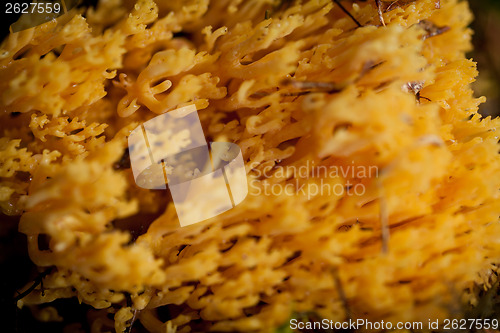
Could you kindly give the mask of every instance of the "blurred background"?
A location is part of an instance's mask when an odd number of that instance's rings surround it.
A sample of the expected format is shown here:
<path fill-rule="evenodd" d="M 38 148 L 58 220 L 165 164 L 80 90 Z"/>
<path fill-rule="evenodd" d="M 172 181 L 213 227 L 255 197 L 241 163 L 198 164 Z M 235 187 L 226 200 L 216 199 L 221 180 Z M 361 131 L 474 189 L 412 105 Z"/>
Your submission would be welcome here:
<path fill-rule="evenodd" d="M 479 76 L 477 81 L 473 84 L 473 88 L 477 96 L 486 96 L 488 101 L 480 106 L 480 113 L 485 116 L 500 116 L 500 1 L 496 0 L 470 0 L 469 4 L 474 13 L 475 19 L 471 27 L 475 32 L 473 39 L 474 47 L 474 51 L 469 54 L 469 57 L 474 59 L 478 64 Z"/>

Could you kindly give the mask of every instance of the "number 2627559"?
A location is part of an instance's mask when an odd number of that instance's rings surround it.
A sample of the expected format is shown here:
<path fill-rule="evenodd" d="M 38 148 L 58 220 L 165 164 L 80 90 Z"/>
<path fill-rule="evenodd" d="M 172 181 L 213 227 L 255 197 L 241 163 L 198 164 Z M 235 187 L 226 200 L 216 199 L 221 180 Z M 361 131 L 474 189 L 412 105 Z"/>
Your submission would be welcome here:
<path fill-rule="evenodd" d="M 60 13 L 61 9 L 61 4 L 56 2 L 57 3 L 29 3 L 31 4 L 25 3 L 5 3 L 5 14 L 18 14 L 23 13 L 21 14 L 37 13 L 41 14 L 46 13 L 48 14 L 53 13 Z"/>

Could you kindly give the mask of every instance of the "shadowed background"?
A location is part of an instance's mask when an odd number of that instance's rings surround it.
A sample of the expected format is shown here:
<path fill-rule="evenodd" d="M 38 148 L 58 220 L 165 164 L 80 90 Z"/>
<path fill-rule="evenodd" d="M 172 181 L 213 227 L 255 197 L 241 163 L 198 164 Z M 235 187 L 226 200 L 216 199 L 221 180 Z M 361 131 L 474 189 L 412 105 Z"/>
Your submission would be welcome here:
<path fill-rule="evenodd" d="M 478 64 L 479 76 L 477 81 L 473 84 L 473 88 L 477 96 L 486 96 L 488 101 L 480 106 L 480 112 L 485 116 L 500 116 L 500 2 L 497 0 L 488 0 L 474 1 L 469 2 L 470 6 L 474 13 L 475 19 L 471 27 L 475 31 L 473 39 L 474 51 L 469 54 Z"/>

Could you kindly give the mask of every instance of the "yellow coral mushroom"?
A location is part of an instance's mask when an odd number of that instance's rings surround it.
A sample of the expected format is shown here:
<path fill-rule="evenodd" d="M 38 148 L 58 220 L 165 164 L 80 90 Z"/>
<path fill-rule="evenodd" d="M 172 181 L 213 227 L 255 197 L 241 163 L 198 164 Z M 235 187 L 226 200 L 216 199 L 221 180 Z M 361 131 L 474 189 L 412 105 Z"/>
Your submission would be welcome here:
<path fill-rule="evenodd" d="M 92 332 L 126 331 L 138 321 L 150 332 L 228 331 L 271 332 L 288 323 L 293 313 L 315 313 L 317 317 L 339 322 L 352 318 L 391 322 L 424 322 L 464 316 L 457 305 L 478 303 L 473 287 L 490 285 L 500 259 L 500 190 L 499 119 L 481 118 L 477 108 L 484 98 L 475 98 L 470 86 L 477 74 L 475 63 L 464 55 L 471 49 L 470 13 L 464 0 L 423 0 L 382 3 L 336 1 L 202 0 L 152 1 L 101 0 L 95 9 L 76 9 L 47 23 L 9 35 L 0 47 L 0 129 L 0 204 L 3 214 L 20 216 L 19 231 L 27 236 L 30 259 L 44 272 L 43 286 L 36 284 L 16 304 L 31 307 L 71 296 L 97 309 L 90 317 Z M 250 186 L 247 199 L 235 208 L 208 221 L 180 228 L 169 192 L 137 188 L 128 161 L 126 137 L 136 126 L 158 115 L 192 103 L 196 106 L 208 140 L 236 142 L 242 151 Z"/>

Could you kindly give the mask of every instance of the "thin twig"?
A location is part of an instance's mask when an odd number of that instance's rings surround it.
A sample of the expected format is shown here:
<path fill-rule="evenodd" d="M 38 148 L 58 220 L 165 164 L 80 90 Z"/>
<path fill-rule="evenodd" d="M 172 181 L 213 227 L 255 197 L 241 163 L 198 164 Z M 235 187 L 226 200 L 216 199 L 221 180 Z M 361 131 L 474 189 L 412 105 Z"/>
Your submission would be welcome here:
<path fill-rule="evenodd" d="M 334 93 L 342 91 L 345 85 L 342 85 L 330 82 L 303 81 L 287 79 L 281 80 L 281 84 L 286 86 L 290 86 L 296 89 L 301 90 L 299 93 L 323 92 Z M 288 94 L 294 94 L 292 92 Z"/>
<path fill-rule="evenodd" d="M 341 4 L 339 0 L 334 0 L 335 3 L 340 7 L 342 11 L 346 14 L 356 23 L 358 27 L 362 27 L 362 26 L 354 16 Z"/>
<path fill-rule="evenodd" d="M 379 184 L 379 191 L 380 195 L 379 204 L 379 215 L 381 226 L 382 253 L 387 254 L 389 250 L 389 244 L 388 246 L 389 241 L 390 233 L 388 221 L 388 210 L 382 187 L 382 184 Z"/>
<path fill-rule="evenodd" d="M 379 18 L 380 21 L 383 26 L 386 26 L 384 19 L 383 20 L 382 5 L 381 0 L 375 0 L 376 2 Z"/>
<path fill-rule="evenodd" d="M 346 320 L 350 320 L 351 318 L 351 312 L 348 305 L 347 298 L 343 289 L 337 270 L 333 270 L 334 279 L 336 287 L 338 293 L 343 306 L 346 314 Z"/>
<path fill-rule="evenodd" d="M 134 309 L 133 314 L 133 316 L 128 327 L 127 326 L 127 330 L 126 333 L 130 333 L 132 329 L 132 327 L 135 322 L 137 316 L 138 310 L 136 309 Z"/>
<path fill-rule="evenodd" d="M 426 101 L 432 102 L 432 100 L 426 97 L 422 96 L 421 95 L 419 91 L 416 95 L 417 102 L 420 103 L 420 100 L 423 99 L 428 100 Z"/>
<path fill-rule="evenodd" d="M 43 283 L 43 278 L 49 274 L 52 269 L 52 267 L 51 267 L 40 273 L 35 279 L 34 283 L 27 289 L 25 291 L 14 297 L 14 302 L 16 303 L 28 295 L 34 290 L 35 290 L 37 286 Z M 43 296 L 43 292 L 42 290 L 42 294 Z"/>
<path fill-rule="evenodd" d="M 422 20 L 418 23 L 427 33 L 427 35 L 422 36 L 423 40 L 442 34 L 452 29 L 448 26 L 438 26 L 432 22 L 428 20 Z"/>
<path fill-rule="evenodd" d="M 400 1 L 398 0 L 396 0 L 392 2 L 385 10 L 385 12 L 391 11 L 392 10 L 392 6 Z"/>

